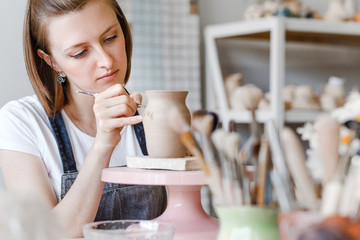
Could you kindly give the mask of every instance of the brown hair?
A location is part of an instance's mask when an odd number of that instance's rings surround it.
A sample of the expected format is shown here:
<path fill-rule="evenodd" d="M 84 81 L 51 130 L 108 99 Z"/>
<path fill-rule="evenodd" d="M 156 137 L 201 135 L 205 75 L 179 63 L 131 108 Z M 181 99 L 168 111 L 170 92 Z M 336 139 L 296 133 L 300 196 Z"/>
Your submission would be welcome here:
<path fill-rule="evenodd" d="M 44 108 L 48 116 L 53 116 L 56 112 L 61 110 L 68 103 L 68 99 L 66 93 L 69 85 L 67 81 L 62 84 L 56 82 L 57 75 L 56 71 L 52 68 L 41 58 L 37 55 L 37 49 L 42 49 L 46 54 L 51 54 L 48 48 L 47 29 L 47 23 L 50 18 L 63 15 L 72 12 L 80 10 L 88 3 L 95 0 L 28 0 L 27 5 L 24 25 L 23 36 L 24 53 L 26 68 L 34 91 Z M 124 81 L 125 85 L 129 78 L 131 70 L 132 40 L 130 27 L 121 9 L 116 0 L 99 0 L 105 1 L 113 8 L 120 24 L 124 35 L 127 59 L 127 70 Z"/>

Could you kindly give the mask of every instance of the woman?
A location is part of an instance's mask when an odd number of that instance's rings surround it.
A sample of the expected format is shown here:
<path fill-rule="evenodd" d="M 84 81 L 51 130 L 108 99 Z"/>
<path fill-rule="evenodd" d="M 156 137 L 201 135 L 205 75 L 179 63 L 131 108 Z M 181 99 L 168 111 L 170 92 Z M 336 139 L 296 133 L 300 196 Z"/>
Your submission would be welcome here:
<path fill-rule="evenodd" d="M 129 95 L 124 87 L 130 75 L 132 43 L 129 26 L 116 0 L 28 0 L 24 30 L 24 46 L 27 71 L 36 95 L 10 102 L 0 110 L 0 163 L 7 188 L 11 190 L 24 191 L 40 196 L 53 206 L 53 211 L 71 238 L 82 236 L 81 228 L 83 224 L 97 220 L 128 218 L 153 218 L 162 213 L 166 197 L 163 187 L 105 185 L 101 180 L 102 169 L 106 167 L 126 164 L 126 156 L 147 154 L 141 122 L 142 118 L 138 115 L 136 110 L 142 99 L 139 93 Z M 97 93 L 95 97 L 79 94 L 77 90 Z"/>

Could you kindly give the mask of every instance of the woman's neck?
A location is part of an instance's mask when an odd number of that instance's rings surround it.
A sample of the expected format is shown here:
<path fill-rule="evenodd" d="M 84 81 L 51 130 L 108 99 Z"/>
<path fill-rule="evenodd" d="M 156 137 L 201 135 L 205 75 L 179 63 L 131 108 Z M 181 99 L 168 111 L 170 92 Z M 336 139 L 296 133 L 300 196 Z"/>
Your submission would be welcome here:
<path fill-rule="evenodd" d="M 64 110 L 69 118 L 75 125 L 75 126 L 83 132 L 93 137 L 97 136 L 96 135 L 96 121 L 95 116 L 93 110 L 94 98 L 90 96 L 87 96 L 83 95 L 85 96 L 74 97 L 76 98 L 70 97 L 69 100 L 69 104 L 67 104 L 64 108 Z"/>

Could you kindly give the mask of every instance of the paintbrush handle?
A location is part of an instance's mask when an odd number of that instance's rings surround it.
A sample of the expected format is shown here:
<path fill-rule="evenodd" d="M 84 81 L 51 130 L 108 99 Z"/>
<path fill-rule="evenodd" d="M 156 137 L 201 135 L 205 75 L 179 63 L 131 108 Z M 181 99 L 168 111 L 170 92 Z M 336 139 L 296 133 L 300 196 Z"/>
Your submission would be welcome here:
<path fill-rule="evenodd" d="M 324 176 L 323 183 L 330 181 L 334 176 L 338 165 L 339 159 L 338 149 L 339 145 L 340 123 L 335 119 L 331 117 L 326 115 L 322 115 L 315 120 L 314 127 L 318 135 L 321 158 L 322 164 L 323 162 Z"/>
<path fill-rule="evenodd" d="M 315 185 L 308 172 L 308 170 L 305 164 L 306 160 L 306 157 L 300 141 L 294 131 L 288 127 L 284 127 L 282 130 L 281 135 L 283 143 L 287 143 L 284 147 L 285 159 L 289 168 L 291 174 L 294 180 L 295 184 L 299 190 L 304 200 L 306 205 L 310 210 L 314 211 L 318 210 L 319 206 L 318 201 L 316 194 L 316 190 Z"/>
<path fill-rule="evenodd" d="M 261 140 L 261 144 L 259 154 L 258 163 L 258 167 L 255 185 L 256 193 L 256 205 L 261 206 L 265 205 L 265 201 L 266 183 L 269 167 L 269 154 L 270 154 L 269 150 L 269 146 L 267 138 L 264 135 Z"/>
<path fill-rule="evenodd" d="M 198 144 L 197 144 L 195 139 L 191 132 L 184 132 L 180 134 L 180 137 L 181 141 L 184 145 L 196 158 L 200 167 L 203 171 L 205 175 L 205 176 L 209 177 L 211 174 L 210 168 L 209 167 L 205 160 L 202 152 L 199 148 Z"/>

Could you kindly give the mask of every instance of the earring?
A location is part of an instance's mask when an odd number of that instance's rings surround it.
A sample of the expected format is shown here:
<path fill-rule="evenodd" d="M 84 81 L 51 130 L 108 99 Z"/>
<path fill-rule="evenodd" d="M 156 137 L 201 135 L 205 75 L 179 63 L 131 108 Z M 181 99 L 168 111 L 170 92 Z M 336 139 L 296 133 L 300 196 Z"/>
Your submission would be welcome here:
<path fill-rule="evenodd" d="M 65 77 L 66 79 L 66 74 L 64 72 L 60 72 L 58 77 L 57 80 L 60 84 L 64 83 L 66 81 Z"/>

